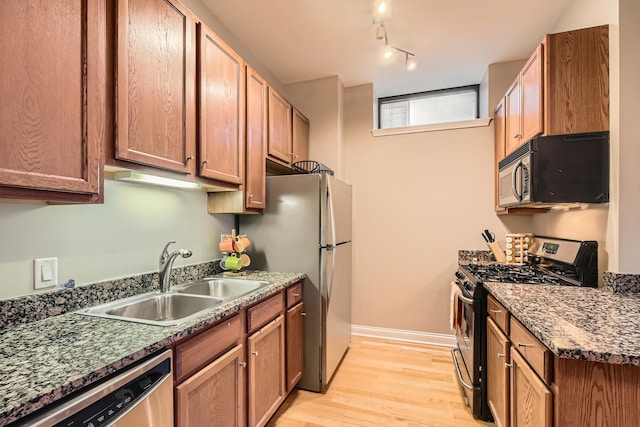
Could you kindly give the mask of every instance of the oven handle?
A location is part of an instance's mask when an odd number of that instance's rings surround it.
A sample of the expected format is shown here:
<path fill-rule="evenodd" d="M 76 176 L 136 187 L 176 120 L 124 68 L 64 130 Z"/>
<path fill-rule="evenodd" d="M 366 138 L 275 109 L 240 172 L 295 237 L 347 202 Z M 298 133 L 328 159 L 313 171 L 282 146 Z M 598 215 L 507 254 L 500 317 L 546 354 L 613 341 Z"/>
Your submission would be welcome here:
<path fill-rule="evenodd" d="M 451 351 L 452 357 L 455 367 L 459 382 L 466 388 L 473 391 L 474 387 L 463 380 L 457 359 L 455 353 L 460 351 L 459 350 L 458 348 L 452 348 Z"/>
<path fill-rule="evenodd" d="M 458 294 L 458 299 L 467 304 L 472 305 L 474 304 L 474 300 L 470 298 L 468 298 L 460 294 Z"/>

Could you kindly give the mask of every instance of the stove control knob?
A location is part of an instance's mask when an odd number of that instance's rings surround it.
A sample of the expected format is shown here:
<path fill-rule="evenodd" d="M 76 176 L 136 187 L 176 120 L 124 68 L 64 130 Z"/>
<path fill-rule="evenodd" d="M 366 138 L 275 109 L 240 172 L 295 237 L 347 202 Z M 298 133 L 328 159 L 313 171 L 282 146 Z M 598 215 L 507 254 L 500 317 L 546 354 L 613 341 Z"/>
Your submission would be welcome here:
<path fill-rule="evenodd" d="M 458 271 L 457 272 L 456 270 L 455 275 L 458 279 L 462 279 L 464 278 L 464 274 L 462 272 Z"/>

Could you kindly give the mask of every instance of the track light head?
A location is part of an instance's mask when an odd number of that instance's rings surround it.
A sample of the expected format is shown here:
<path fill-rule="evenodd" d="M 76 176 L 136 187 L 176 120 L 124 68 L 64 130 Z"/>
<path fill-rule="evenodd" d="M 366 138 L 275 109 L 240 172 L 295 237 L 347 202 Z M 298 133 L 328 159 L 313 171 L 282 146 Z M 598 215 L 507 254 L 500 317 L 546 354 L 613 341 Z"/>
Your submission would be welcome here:
<path fill-rule="evenodd" d="M 391 58 L 393 54 L 393 48 L 389 45 L 385 45 L 383 52 L 384 59 L 385 58 Z"/>
<path fill-rule="evenodd" d="M 405 53 L 405 66 L 408 71 L 412 71 L 416 69 L 417 65 L 414 59 L 410 55 L 409 53 Z"/>
<path fill-rule="evenodd" d="M 383 24 L 379 24 L 381 25 L 377 28 L 376 34 L 376 38 L 377 40 L 381 40 L 386 38 L 386 32 L 385 28 Z"/>

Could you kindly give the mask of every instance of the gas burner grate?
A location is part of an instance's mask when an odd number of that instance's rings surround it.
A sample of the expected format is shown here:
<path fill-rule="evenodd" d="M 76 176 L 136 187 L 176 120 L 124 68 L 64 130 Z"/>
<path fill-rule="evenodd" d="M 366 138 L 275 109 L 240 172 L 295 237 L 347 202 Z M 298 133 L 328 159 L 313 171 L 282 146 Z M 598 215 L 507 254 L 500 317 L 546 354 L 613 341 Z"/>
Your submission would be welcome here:
<path fill-rule="evenodd" d="M 525 265 L 485 264 L 487 265 L 471 264 L 466 266 L 467 270 L 479 281 L 486 282 L 498 282 L 524 284 L 545 284 L 564 285 L 568 284 L 565 280 L 548 274 L 533 266 Z"/>

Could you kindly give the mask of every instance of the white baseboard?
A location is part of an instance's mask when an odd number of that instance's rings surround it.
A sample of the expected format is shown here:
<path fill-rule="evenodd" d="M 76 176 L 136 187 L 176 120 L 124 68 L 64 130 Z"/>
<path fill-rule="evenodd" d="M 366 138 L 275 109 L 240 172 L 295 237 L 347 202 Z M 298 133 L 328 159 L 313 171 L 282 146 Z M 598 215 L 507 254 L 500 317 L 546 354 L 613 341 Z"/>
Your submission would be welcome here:
<path fill-rule="evenodd" d="M 352 325 L 352 335 L 361 336 L 406 342 L 418 343 L 422 344 L 446 347 L 452 348 L 456 346 L 456 340 L 455 335 L 440 334 L 406 330 L 401 330 L 386 328 L 375 327 L 359 325 Z"/>

